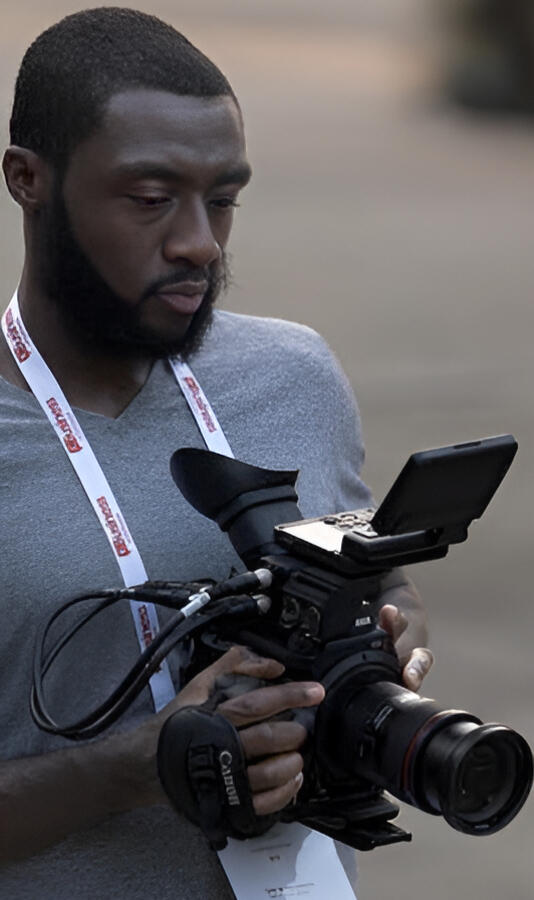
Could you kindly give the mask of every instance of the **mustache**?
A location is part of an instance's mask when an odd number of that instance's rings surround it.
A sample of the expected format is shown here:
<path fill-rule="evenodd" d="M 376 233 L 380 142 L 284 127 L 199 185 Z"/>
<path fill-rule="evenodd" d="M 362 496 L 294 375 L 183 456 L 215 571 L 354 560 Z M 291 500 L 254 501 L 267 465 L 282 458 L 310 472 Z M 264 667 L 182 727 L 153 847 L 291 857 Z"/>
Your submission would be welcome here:
<path fill-rule="evenodd" d="M 189 266 L 183 266 L 176 270 L 171 274 L 163 278 L 151 282 L 144 291 L 140 301 L 146 300 L 150 296 L 163 290 L 169 286 L 175 286 L 181 283 L 189 283 L 208 284 L 211 291 L 221 288 L 226 288 L 228 276 L 226 259 L 224 253 L 216 268 L 200 268 Z"/>

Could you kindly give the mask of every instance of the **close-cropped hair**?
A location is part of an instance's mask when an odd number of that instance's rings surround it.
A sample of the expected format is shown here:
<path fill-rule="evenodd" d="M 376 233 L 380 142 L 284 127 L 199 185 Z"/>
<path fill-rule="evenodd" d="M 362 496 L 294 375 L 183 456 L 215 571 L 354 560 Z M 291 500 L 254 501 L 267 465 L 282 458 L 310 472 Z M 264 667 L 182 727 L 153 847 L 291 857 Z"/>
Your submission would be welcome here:
<path fill-rule="evenodd" d="M 33 150 L 60 171 L 64 169 L 74 148 L 98 128 L 108 102 L 114 94 L 128 89 L 145 88 L 198 97 L 235 96 L 229 83 L 220 70 L 183 35 L 170 25 L 153 16 L 136 10 L 114 7 L 100 7 L 69 15 L 43 32 L 30 46 L 24 55 L 17 78 L 10 127 L 10 143 Z"/>

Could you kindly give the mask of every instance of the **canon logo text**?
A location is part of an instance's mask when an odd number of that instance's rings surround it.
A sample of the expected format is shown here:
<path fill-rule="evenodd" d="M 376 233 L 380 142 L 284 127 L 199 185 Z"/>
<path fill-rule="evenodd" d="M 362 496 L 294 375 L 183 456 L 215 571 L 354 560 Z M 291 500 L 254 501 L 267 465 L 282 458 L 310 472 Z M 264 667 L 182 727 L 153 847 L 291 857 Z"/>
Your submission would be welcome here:
<path fill-rule="evenodd" d="M 235 785 L 234 779 L 231 773 L 231 768 L 233 760 L 232 754 L 228 751 L 225 750 L 220 753 L 219 758 L 220 768 L 224 783 L 228 802 L 228 804 L 233 806 L 240 805 L 240 800 Z"/>

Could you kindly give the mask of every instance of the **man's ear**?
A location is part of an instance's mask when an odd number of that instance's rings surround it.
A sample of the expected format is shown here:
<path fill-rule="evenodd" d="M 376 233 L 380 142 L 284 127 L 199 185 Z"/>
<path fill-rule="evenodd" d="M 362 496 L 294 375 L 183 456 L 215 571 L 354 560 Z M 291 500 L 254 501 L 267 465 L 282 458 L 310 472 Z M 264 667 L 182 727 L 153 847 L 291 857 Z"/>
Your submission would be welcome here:
<path fill-rule="evenodd" d="M 6 182 L 10 194 L 25 212 L 32 214 L 36 212 L 48 202 L 50 196 L 52 184 L 52 170 L 48 163 L 36 153 L 28 149 L 15 146 L 10 146 L 5 152 L 3 160 L 3 169 Z"/>

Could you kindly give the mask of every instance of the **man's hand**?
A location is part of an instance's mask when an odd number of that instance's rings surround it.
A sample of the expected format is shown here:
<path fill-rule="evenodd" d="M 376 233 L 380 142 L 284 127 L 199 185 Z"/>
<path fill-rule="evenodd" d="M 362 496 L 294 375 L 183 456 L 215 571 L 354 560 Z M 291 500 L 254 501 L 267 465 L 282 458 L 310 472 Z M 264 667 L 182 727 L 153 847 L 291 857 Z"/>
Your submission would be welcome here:
<path fill-rule="evenodd" d="M 414 584 L 404 573 L 402 569 L 396 569 L 383 579 L 382 584 L 381 607 L 379 615 L 379 625 L 392 636 L 400 662 L 403 667 L 403 679 L 405 686 L 414 691 L 418 691 L 434 660 L 432 652 L 425 646 L 428 638 L 426 623 L 426 616 L 421 598 Z"/>
<path fill-rule="evenodd" d="M 158 777 L 156 757 L 159 735 L 165 719 L 182 706 L 202 704 L 207 700 L 218 676 L 232 673 L 270 681 L 282 675 L 283 666 L 273 660 L 262 659 L 243 648 L 234 648 L 189 683 L 159 714 L 150 716 L 130 731 L 120 731 L 100 740 L 70 747 L 43 755 L 0 762 L 0 864 L 27 857 L 79 830 L 95 824 L 111 814 L 168 801 Z M 219 709 L 239 730 L 246 756 L 250 761 L 248 772 L 254 798 L 255 811 L 260 815 L 278 811 L 291 801 L 301 785 L 302 758 L 298 752 L 306 737 L 305 729 L 297 723 L 282 721 L 263 721 L 288 709 L 316 705 L 324 695 L 323 688 L 316 683 L 289 683 L 256 689 L 221 704 Z"/>
<path fill-rule="evenodd" d="M 399 658 L 403 668 L 403 679 L 404 685 L 413 691 L 417 692 L 433 664 L 434 658 L 430 649 L 425 647 L 416 647 L 410 650 L 409 657 Z M 379 625 L 389 633 L 396 646 L 408 627 L 408 618 L 397 607 L 391 604 L 387 604 L 380 609 L 379 618 Z"/>
<path fill-rule="evenodd" d="M 297 722 L 273 720 L 273 717 L 292 709 L 317 705 L 324 698 L 324 688 L 316 682 L 287 682 L 279 684 L 254 688 L 222 702 L 217 707 L 217 712 L 223 715 L 238 729 L 246 759 L 250 762 L 247 769 L 256 815 L 266 815 L 281 810 L 295 797 L 302 784 L 303 759 L 298 751 L 308 737 L 305 728 Z M 233 675 L 264 681 L 280 678 L 284 671 L 283 665 L 276 661 L 258 656 L 247 648 L 235 646 L 198 675 L 180 692 L 177 699 L 160 713 L 160 718 L 185 705 L 201 705 L 207 701 L 217 685 L 220 676 Z"/>

